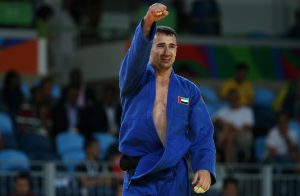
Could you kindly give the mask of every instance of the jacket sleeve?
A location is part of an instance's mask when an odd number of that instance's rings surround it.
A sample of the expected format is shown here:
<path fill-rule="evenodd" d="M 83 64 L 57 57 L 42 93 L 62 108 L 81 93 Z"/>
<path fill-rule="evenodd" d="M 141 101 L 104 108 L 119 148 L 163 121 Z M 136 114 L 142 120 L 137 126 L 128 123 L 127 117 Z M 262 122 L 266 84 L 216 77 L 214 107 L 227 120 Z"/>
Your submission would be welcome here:
<path fill-rule="evenodd" d="M 214 129 L 213 125 L 207 110 L 204 102 L 201 96 L 200 92 L 197 87 L 193 94 L 191 102 L 191 111 L 189 119 L 189 138 L 192 144 L 190 150 L 190 159 L 192 168 L 194 173 L 200 170 L 208 170 L 211 175 L 212 185 L 216 182 L 215 173 L 215 161 L 216 153 L 214 141 L 213 139 Z"/>
<path fill-rule="evenodd" d="M 138 88 L 141 84 L 143 80 L 143 76 L 145 75 L 147 66 L 149 60 L 150 52 L 152 46 L 152 42 L 154 38 L 156 29 L 156 23 L 152 26 L 149 38 L 145 37 L 142 30 L 143 20 L 142 20 L 137 27 L 129 49 L 128 50 L 126 55 L 122 62 L 120 69 L 119 76 L 119 84 L 121 95 L 124 95 L 132 92 Z"/>

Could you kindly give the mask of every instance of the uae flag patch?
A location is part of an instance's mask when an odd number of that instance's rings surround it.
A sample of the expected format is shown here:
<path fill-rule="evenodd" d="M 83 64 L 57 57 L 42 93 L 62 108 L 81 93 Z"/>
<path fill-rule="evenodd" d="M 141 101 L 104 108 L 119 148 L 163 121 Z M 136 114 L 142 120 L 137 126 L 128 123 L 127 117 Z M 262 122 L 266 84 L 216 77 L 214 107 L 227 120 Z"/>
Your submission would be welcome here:
<path fill-rule="evenodd" d="M 182 97 L 178 96 L 178 103 L 188 105 L 189 103 L 189 98 Z"/>

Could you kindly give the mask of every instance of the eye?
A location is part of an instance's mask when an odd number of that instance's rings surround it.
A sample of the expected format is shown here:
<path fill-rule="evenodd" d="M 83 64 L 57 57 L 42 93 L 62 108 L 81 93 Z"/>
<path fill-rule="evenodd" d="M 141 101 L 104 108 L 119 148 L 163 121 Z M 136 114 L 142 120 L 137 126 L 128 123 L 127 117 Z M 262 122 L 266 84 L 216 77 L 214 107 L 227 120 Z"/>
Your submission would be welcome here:
<path fill-rule="evenodd" d="M 175 49 L 176 47 L 176 45 L 172 45 L 174 44 L 170 45 L 169 46 L 170 49 Z"/>

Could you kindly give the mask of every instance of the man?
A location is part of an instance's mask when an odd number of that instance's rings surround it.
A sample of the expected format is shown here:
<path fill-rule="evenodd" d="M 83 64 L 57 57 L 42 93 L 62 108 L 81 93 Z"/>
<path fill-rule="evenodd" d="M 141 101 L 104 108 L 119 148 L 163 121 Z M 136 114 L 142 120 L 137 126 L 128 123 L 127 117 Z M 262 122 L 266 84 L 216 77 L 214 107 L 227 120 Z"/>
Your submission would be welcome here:
<path fill-rule="evenodd" d="M 271 162 L 278 163 L 298 163 L 299 161 L 299 153 L 297 148 L 298 144 L 298 137 L 297 132 L 289 127 L 290 117 L 288 113 L 285 112 L 281 112 L 277 114 L 277 125 L 270 130 L 268 135 L 267 136 L 266 140 L 267 152 L 267 160 Z"/>
<path fill-rule="evenodd" d="M 108 129 L 107 131 L 111 134 L 115 136 L 118 136 L 120 125 L 121 113 L 121 106 L 119 102 L 119 99 L 118 90 L 115 86 L 111 85 L 106 85 L 103 90 L 102 97 L 102 102 L 105 112 L 105 116 L 107 120 Z"/>
<path fill-rule="evenodd" d="M 188 154 L 191 161 L 191 165 L 195 175 L 192 183 L 207 190 L 215 183 L 215 148 L 213 138 L 213 126 L 198 88 L 188 80 L 175 74 L 172 68 L 176 55 L 177 47 L 176 32 L 168 27 L 156 27 L 156 22 L 168 16 L 167 7 L 160 3 L 156 3 L 150 6 L 145 16 L 138 26 L 130 47 L 122 63 L 119 74 L 120 80 L 119 82 L 123 112 L 121 121 L 119 150 L 124 154 L 120 162 L 121 168 L 126 171 L 123 186 L 123 195 L 162 195 L 174 195 L 183 196 L 190 195 L 188 179 L 188 169 L 184 157 Z"/>
<path fill-rule="evenodd" d="M 86 173 L 86 175 L 79 178 L 79 182 L 82 188 L 83 193 L 87 191 L 89 194 L 87 195 L 96 195 L 102 193 L 106 193 L 111 192 L 111 179 L 103 176 L 99 176 L 103 170 L 102 171 L 102 166 L 99 162 L 98 158 L 100 151 L 98 141 L 93 138 L 88 138 L 85 142 L 84 147 L 86 154 L 86 160 L 76 168 L 77 171 Z"/>
<path fill-rule="evenodd" d="M 32 196 L 34 195 L 32 191 L 31 192 L 31 187 L 30 176 L 26 173 L 21 173 L 15 177 L 14 192 L 10 194 L 12 195 L 10 196 Z"/>
<path fill-rule="evenodd" d="M 235 71 L 235 77 L 226 81 L 225 82 L 222 87 L 221 92 L 221 97 L 224 99 L 226 99 L 229 91 L 232 89 L 237 89 L 240 97 L 240 101 L 241 105 L 251 105 L 253 100 L 253 96 L 254 92 L 253 91 L 253 87 L 251 83 L 246 79 L 248 71 L 248 65 L 244 63 L 240 63 L 236 66 Z"/>
<path fill-rule="evenodd" d="M 237 161 L 237 156 L 239 154 L 244 156 L 238 159 L 240 161 L 246 162 L 250 161 L 251 156 L 252 136 L 252 130 L 254 123 L 254 116 L 253 112 L 251 108 L 247 106 L 242 106 L 240 103 L 240 97 L 239 92 L 235 89 L 231 89 L 228 93 L 227 98 L 230 106 L 224 106 L 218 111 L 216 113 L 214 117 L 215 124 L 220 128 L 220 132 L 218 135 L 218 145 L 217 145 L 220 149 L 224 149 L 224 162 L 228 163 Z"/>
<path fill-rule="evenodd" d="M 82 110 L 78 107 L 77 103 L 78 95 L 78 89 L 75 85 L 71 85 L 66 87 L 64 91 L 64 95 L 59 103 L 55 106 L 54 107 L 51 114 L 51 118 L 53 123 L 52 128 L 53 128 L 53 132 L 52 133 L 54 138 L 61 132 L 67 131 L 74 132 L 80 132 L 84 134 L 80 120 L 82 115 Z"/>
<path fill-rule="evenodd" d="M 75 86 L 77 87 L 79 92 L 78 93 L 77 104 L 80 108 L 84 108 L 83 107 L 95 104 L 97 102 L 96 99 L 94 91 L 85 83 L 83 74 L 81 69 L 75 68 L 71 70 L 69 74 L 69 85 Z"/>
<path fill-rule="evenodd" d="M 225 178 L 223 183 L 222 194 L 220 195 L 225 196 L 235 196 L 239 195 L 239 183 L 237 179 L 230 177 L 226 177 L 228 178 Z"/>

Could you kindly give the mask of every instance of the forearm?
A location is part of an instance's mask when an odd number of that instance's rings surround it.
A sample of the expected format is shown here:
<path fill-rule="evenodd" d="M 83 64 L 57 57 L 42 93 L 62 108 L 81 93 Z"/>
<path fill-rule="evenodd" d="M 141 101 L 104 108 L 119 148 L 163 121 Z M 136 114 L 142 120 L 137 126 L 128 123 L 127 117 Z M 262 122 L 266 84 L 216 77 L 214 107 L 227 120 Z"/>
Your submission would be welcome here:
<path fill-rule="evenodd" d="M 152 27 L 154 23 L 154 21 L 150 20 L 146 15 L 143 19 L 142 28 L 143 33 L 145 37 L 145 38 L 149 39 L 150 34 Z"/>

